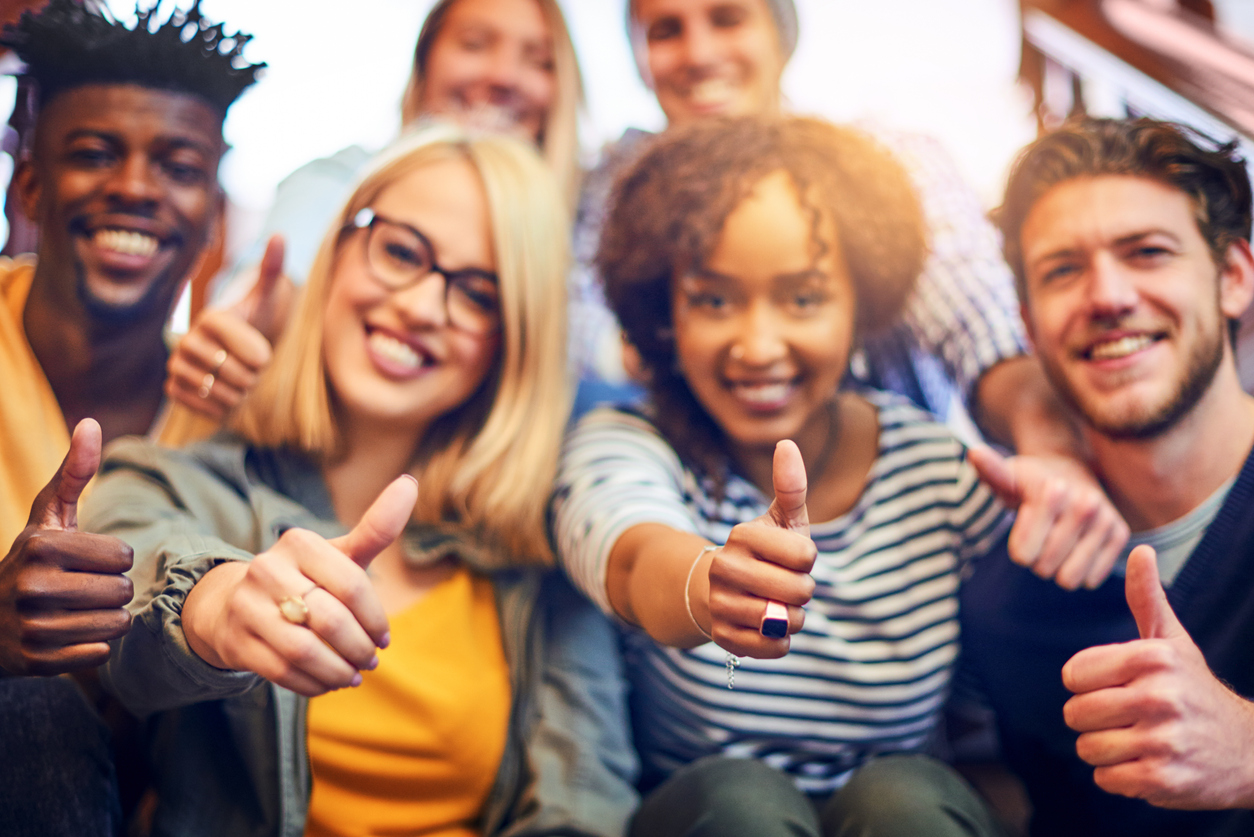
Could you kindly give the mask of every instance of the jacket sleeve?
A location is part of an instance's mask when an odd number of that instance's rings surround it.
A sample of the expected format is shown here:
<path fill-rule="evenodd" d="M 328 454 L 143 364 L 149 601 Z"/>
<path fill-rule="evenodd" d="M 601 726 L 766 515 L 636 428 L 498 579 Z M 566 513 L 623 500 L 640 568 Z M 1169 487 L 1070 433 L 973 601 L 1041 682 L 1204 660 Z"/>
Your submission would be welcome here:
<path fill-rule="evenodd" d="M 242 694 L 262 682 L 256 674 L 215 669 L 191 651 L 183 632 L 180 613 L 187 594 L 202 576 L 219 563 L 252 559 L 252 552 L 230 544 L 222 535 L 235 535 L 238 544 L 246 530 L 254 528 L 247 498 L 185 453 L 161 449 L 144 442 L 128 439 L 111 446 L 82 514 L 83 528 L 120 538 L 134 548 L 135 562 L 130 574 L 137 594 L 128 608 L 134 617 L 129 634 L 113 642 L 110 660 L 101 670 L 103 683 L 132 712 L 141 717 L 173 707 Z"/>
<path fill-rule="evenodd" d="M 626 678 L 615 628 L 594 606 L 572 588 L 562 574 L 553 571 L 544 580 L 538 617 L 543 619 L 544 637 L 540 658 L 542 670 L 536 702 L 538 714 L 526 740 L 528 764 L 533 777 L 530 810 L 505 829 L 506 837 L 537 837 L 541 835 L 566 835 L 570 837 L 622 837 L 639 800 L 635 785 L 639 770 L 628 719 Z"/>

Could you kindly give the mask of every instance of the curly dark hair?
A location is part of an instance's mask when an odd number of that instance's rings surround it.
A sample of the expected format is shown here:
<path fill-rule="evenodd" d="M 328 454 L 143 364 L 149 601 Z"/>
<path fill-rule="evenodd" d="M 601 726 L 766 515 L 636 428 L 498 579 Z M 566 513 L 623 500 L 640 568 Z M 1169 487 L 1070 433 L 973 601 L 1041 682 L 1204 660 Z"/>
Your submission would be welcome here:
<path fill-rule="evenodd" d="M 1237 239 L 1249 239 L 1251 224 L 1251 186 L 1244 159 L 1236 154 L 1237 142 L 1221 143 L 1187 126 L 1144 118 L 1132 120 L 1082 118 L 1066 124 L 1029 145 L 1017 157 L 1009 177 L 1004 202 L 993 215 L 1002 232 L 1004 255 L 1014 274 L 1020 299 L 1026 303 L 1021 231 L 1028 214 L 1039 199 L 1052 188 L 1065 180 L 1104 175 L 1129 175 L 1153 179 L 1186 193 L 1192 201 L 1198 227 L 1216 265 L 1224 265 L 1229 245 Z"/>
<path fill-rule="evenodd" d="M 197 96 L 224 116 L 232 103 L 254 82 L 265 63 L 249 64 L 242 61 L 243 48 L 253 37 L 244 33 L 226 34 L 223 25 L 209 23 L 200 12 L 200 0 L 185 12 L 175 9 L 166 21 L 151 28 L 162 0 L 145 10 L 136 8 L 137 22 L 133 30 L 95 8 L 88 8 L 72 0 L 52 0 L 40 12 L 25 11 L 17 24 L 7 27 L 0 37 L 0 44 L 11 47 L 27 67 L 22 74 L 35 80 L 40 108 L 62 91 L 90 84 L 130 84 Z"/>
<path fill-rule="evenodd" d="M 892 323 L 913 288 L 926 256 L 924 225 L 918 200 L 906 173 L 888 151 L 860 131 L 810 118 L 742 117 L 702 120 L 672 129 L 654 139 L 616 184 L 596 260 L 610 302 L 628 338 L 648 368 L 654 422 L 683 459 L 722 485 L 728 467 L 723 432 L 697 401 L 677 367 L 672 329 L 672 278 L 700 266 L 715 248 L 727 217 L 766 175 L 782 170 L 792 179 L 804 209 L 811 213 L 816 250 L 827 249 L 818 232 L 825 218 L 831 218 L 857 295 L 855 333 L 862 337 Z"/>

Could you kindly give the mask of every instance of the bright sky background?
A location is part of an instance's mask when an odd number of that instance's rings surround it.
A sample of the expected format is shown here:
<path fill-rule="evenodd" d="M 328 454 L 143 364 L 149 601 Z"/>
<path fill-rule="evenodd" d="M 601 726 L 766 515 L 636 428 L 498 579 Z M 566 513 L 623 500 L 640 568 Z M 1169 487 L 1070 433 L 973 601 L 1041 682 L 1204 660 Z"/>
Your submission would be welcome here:
<path fill-rule="evenodd" d="M 868 118 L 934 135 L 946 146 L 988 207 L 997 203 L 1005 171 L 1015 151 L 1035 134 L 1027 97 L 1015 83 L 1019 51 L 1018 3 L 1006 0 L 797 0 L 801 25 L 800 43 L 783 81 L 792 109 L 838 120 Z M 246 55 L 271 64 L 262 81 L 233 107 L 225 129 L 233 148 L 223 165 L 221 177 L 237 209 L 236 234 L 245 234 L 266 210 L 278 181 L 301 164 L 351 144 L 382 147 L 397 131 L 399 102 L 420 25 L 432 0 L 212 0 L 202 0 L 206 16 L 256 35 Z M 662 115 L 634 69 L 623 28 L 623 0 L 562 0 L 584 73 L 589 107 L 581 134 L 587 161 L 628 126 L 656 129 L 663 125 Z M 1220 18 L 1254 30 L 1254 4 L 1248 0 L 1218 0 Z M 11 108 L 11 81 L 0 84 L 0 110 Z M 131 14 L 131 0 L 109 0 L 122 15 Z"/>
<path fill-rule="evenodd" d="M 988 203 L 994 202 L 1007 161 L 1033 135 L 1026 100 L 1013 83 L 1018 61 L 1017 3 L 1011 0 L 798 0 L 801 29 L 799 48 L 785 76 L 785 91 L 794 109 L 841 120 L 871 116 L 891 124 L 934 134 L 948 147 Z M 222 178 L 235 203 L 246 213 L 265 210 L 278 180 L 302 163 L 355 143 L 377 148 L 397 130 L 399 102 L 419 28 L 432 0 L 203 0 L 205 15 L 256 35 L 247 56 L 271 64 L 264 79 L 233 108 L 225 131 L 235 149 L 224 163 Z M 589 106 L 582 137 L 588 159 L 627 127 L 659 128 L 664 122 L 650 93 L 640 82 L 627 46 L 623 22 L 624 0 L 562 0 L 585 77 Z M 130 0 L 110 0 L 118 12 L 128 13 Z"/>

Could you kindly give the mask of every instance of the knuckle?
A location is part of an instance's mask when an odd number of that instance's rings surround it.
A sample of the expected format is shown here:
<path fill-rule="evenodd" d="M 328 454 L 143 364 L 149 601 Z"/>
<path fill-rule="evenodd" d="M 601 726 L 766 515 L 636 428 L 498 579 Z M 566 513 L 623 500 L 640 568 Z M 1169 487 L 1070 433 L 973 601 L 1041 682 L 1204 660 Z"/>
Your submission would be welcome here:
<path fill-rule="evenodd" d="M 303 631 L 305 635 L 293 642 L 291 652 L 288 656 L 289 661 L 299 668 L 306 669 L 317 661 L 324 646 L 310 631 Z"/>

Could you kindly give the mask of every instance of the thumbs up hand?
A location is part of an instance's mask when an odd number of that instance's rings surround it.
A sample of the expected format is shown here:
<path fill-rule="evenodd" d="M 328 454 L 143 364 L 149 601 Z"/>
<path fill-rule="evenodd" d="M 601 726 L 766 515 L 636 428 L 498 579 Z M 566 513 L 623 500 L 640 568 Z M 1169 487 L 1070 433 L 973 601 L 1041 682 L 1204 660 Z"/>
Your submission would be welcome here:
<path fill-rule="evenodd" d="M 388 619 L 366 572 L 371 561 L 397 539 L 408 522 L 418 495 L 417 482 L 406 474 L 387 486 L 348 535 L 328 541 L 307 530 L 289 529 L 272 548 L 256 556 L 253 561 L 224 563 L 205 574 L 188 595 L 182 613 L 184 632 L 193 651 L 213 667 L 252 671 L 279 685 L 309 697 L 362 682 L 359 672 L 377 667 L 376 650 L 389 644 Z"/>
<path fill-rule="evenodd" d="M 207 309 L 201 313 L 172 353 L 167 366 L 166 394 L 195 412 L 220 420 L 242 400 L 255 384 L 259 373 L 270 363 L 273 343 L 283 330 L 295 291 L 294 285 L 283 273 L 284 245 L 282 237 L 276 234 L 269 241 L 258 270 L 258 278 L 246 296 L 229 308 Z"/>
<path fill-rule="evenodd" d="M 804 621 L 803 607 L 813 595 L 814 582 L 809 574 L 818 551 L 810 538 L 806 502 L 807 478 L 800 452 L 792 441 L 786 440 L 777 444 L 773 460 L 773 485 L 776 496 L 765 515 L 732 528 L 726 544 L 714 552 L 708 568 L 708 611 L 711 635 L 720 646 L 737 655 L 768 658 L 782 657 L 789 649 L 789 635 L 800 630 Z M 778 612 L 782 636 L 773 636 L 764 619 L 776 618 Z M 700 608 L 694 608 L 694 616 L 700 620 Z"/>
<path fill-rule="evenodd" d="M 1254 705 L 1231 691 L 1214 676 L 1201 653 L 1173 613 L 1159 581 L 1155 552 L 1150 546 L 1138 546 L 1128 558 L 1125 593 L 1142 639 L 1083 650 L 1068 661 L 1062 671 L 1064 685 L 1075 694 L 1064 706 L 1064 720 L 1080 734 L 1076 746 L 1079 757 L 1095 767 L 1094 778 L 1098 786 L 1109 792 L 1142 799 L 1162 807 L 1188 809 L 1254 808 Z"/>
<path fill-rule="evenodd" d="M 124 606 L 132 599 L 133 583 L 123 574 L 132 567 L 132 550 L 117 538 L 77 531 L 77 501 L 98 468 L 101 454 L 101 429 L 93 419 L 83 419 L 73 432 L 70 449 L 58 471 L 34 501 L 27 526 L 18 536 L 0 565 L 0 668 L 12 674 L 52 675 L 100 665 L 109 658 L 108 641 L 126 634 L 132 621 Z"/>

